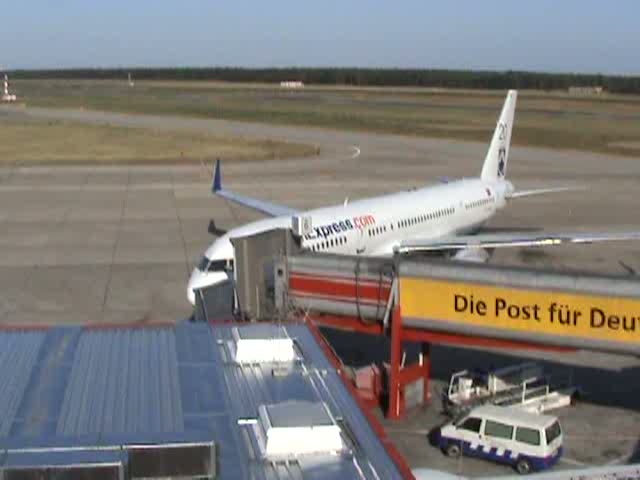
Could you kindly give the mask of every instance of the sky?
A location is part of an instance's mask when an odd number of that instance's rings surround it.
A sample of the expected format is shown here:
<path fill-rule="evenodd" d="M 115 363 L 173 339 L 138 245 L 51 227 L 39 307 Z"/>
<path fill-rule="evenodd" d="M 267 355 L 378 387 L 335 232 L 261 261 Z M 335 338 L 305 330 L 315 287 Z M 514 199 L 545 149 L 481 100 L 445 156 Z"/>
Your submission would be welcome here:
<path fill-rule="evenodd" d="M 336 66 L 546 71 L 638 75 L 640 71 L 640 1 L 546 0 L 527 1 L 497 0 L 471 1 L 383 0 L 272 0 L 236 1 L 198 0 L 107 0 L 3 0 L 0 34 L 0 69 L 30 68 L 222 66 L 259 67 L 309 66 Z"/>

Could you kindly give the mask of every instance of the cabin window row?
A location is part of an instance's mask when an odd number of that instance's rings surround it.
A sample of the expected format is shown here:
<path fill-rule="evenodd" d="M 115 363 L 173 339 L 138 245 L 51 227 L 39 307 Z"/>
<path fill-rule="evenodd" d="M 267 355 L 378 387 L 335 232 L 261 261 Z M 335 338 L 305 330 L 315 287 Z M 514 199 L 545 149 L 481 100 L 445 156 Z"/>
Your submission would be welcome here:
<path fill-rule="evenodd" d="M 441 209 L 428 213 L 423 214 L 418 216 L 402 220 L 398 222 L 398 228 L 405 228 L 425 222 L 434 219 L 454 214 L 455 212 L 455 207 L 448 207 L 450 208 Z"/>
<path fill-rule="evenodd" d="M 311 251 L 320 251 L 346 244 L 347 242 L 347 236 L 342 236 L 331 239 L 322 241 L 310 246 Z"/>
<path fill-rule="evenodd" d="M 475 208 L 486 205 L 492 203 L 492 199 L 490 198 L 487 198 L 479 200 L 466 204 L 466 208 L 468 209 Z"/>
<path fill-rule="evenodd" d="M 368 232 L 368 236 L 371 237 L 378 235 L 380 235 L 387 232 L 387 228 L 386 225 L 381 225 L 383 226 L 379 226 L 369 229 Z"/>

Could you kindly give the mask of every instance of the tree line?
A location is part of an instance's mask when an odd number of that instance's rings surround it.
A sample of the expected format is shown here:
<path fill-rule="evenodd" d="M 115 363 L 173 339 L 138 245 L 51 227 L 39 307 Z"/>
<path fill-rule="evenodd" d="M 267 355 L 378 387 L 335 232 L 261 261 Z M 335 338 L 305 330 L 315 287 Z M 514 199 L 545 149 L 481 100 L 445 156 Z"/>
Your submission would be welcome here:
<path fill-rule="evenodd" d="M 301 81 L 306 84 L 364 86 L 390 86 L 489 89 L 501 90 L 506 89 L 565 90 L 571 87 L 590 87 L 601 86 L 609 92 L 636 94 L 640 93 L 640 76 L 622 76 L 595 74 L 550 73 L 519 71 L 482 71 L 460 70 L 420 69 L 338 68 L 242 68 L 228 67 L 194 68 L 184 68 L 135 68 L 32 70 L 18 70 L 10 73 L 16 78 L 31 79 L 53 78 L 68 79 L 126 79 L 129 72 L 135 80 L 212 80 L 234 82 L 278 83 L 282 81 Z"/>

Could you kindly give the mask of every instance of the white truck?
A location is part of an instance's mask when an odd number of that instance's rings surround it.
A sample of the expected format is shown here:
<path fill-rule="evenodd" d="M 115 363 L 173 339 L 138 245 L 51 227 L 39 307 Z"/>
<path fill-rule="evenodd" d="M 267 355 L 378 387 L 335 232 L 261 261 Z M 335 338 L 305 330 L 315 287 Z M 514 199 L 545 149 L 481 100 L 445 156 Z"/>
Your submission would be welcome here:
<path fill-rule="evenodd" d="M 490 371 L 474 370 L 464 370 L 453 374 L 450 379 L 449 385 L 442 395 L 443 406 L 446 413 L 456 416 L 474 407 L 485 404 L 491 404 L 501 406 L 512 406 L 533 413 L 540 413 L 550 410 L 570 405 L 580 392 L 573 386 L 553 387 L 539 364 L 528 362 Z"/>

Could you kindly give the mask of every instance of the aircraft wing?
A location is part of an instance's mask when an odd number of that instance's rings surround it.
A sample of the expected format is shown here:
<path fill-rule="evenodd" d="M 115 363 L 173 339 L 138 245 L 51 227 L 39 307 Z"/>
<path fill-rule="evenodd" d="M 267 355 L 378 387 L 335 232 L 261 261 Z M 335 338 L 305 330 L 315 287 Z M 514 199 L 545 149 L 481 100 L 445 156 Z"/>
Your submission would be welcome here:
<path fill-rule="evenodd" d="M 627 232 L 609 232 L 599 233 L 579 232 L 569 233 L 527 232 L 515 232 L 454 236 L 435 239 L 409 239 L 402 241 L 396 251 L 401 253 L 418 252 L 426 252 L 469 249 L 489 249 L 515 247 L 529 247 L 552 246 L 564 244 L 587 244 L 606 241 L 640 240 L 640 231 L 629 231 Z"/>
<path fill-rule="evenodd" d="M 212 187 L 212 192 L 216 195 L 238 204 L 252 209 L 273 217 L 280 216 L 290 216 L 295 215 L 298 211 L 289 207 L 257 199 L 232 192 L 222 188 L 222 181 L 219 158 L 216 163 Z"/>

